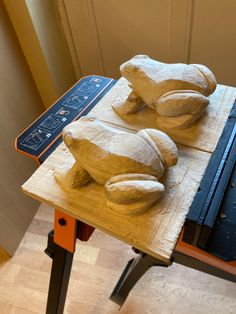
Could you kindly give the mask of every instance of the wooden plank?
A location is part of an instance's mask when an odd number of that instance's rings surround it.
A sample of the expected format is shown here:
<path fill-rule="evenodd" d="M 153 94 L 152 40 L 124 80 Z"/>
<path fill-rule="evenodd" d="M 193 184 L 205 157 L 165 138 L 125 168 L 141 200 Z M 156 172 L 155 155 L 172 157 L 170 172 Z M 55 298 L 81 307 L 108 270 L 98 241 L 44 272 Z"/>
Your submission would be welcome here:
<path fill-rule="evenodd" d="M 129 244 L 151 255 L 164 261 L 168 261 L 170 258 L 183 225 L 187 212 L 196 192 L 210 157 L 209 153 L 203 152 L 181 145 L 179 147 L 179 160 L 177 166 L 170 168 L 162 179 L 161 182 L 165 185 L 166 191 L 163 197 L 152 208 L 142 215 L 132 217 L 119 215 L 107 207 L 104 192 L 104 187 L 94 182 L 82 188 L 75 190 L 63 191 L 55 181 L 53 175 L 56 165 L 66 162 L 73 163 L 73 158 L 63 143 L 62 143 L 22 187 L 24 192 L 37 199 L 59 209 L 68 214 Z"/>
<path fill-rule="evenodd" d="M 216 90 L 210 97 L 210 103 L 205 114 L 190 128 L 185 130 L 164 130 L 175 142 L 189 146 L 207 152 L 213 152 L 223 129 L 225 122 L 236 97 L 236 88 L 222 85 L 218 85 Z M 156 121 L 157 115 L 152 109 L 147 108 L 135 114 L 127 116 L 126 121 L 122 119 L 112 110 L 112 102 L 124 102 L 131 90 L 128 85 L 128 81 L 122 77 L 116 84 L 100 102 L 96 106 L 88 115 L 96 117 L 101 120 L 131 129 L 136 131 L 145 128 L 158 128 Z"/>

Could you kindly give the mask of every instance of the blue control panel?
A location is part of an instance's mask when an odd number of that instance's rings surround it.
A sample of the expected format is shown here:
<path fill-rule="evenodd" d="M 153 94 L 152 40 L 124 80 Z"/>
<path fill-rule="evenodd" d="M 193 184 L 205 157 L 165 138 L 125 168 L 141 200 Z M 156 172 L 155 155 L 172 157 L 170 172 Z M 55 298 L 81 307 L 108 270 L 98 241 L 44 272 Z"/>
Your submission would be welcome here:
<path fill-rule="evenodd" d="M 97 103 L 108 91 L 115 83 L 116 81 L 112 79 L 100 76 L 92 75 L 82 79 L 69 90 L 54 104 L 46 111 L 29 127 L 20 135 L 16 138 L 16 149 L 21 152 L 28 155 L 42 163 L 62 141 L 61 134 L 64 127 L 71 122 L 78 119 L 82 116 L 87 115 Z"/>

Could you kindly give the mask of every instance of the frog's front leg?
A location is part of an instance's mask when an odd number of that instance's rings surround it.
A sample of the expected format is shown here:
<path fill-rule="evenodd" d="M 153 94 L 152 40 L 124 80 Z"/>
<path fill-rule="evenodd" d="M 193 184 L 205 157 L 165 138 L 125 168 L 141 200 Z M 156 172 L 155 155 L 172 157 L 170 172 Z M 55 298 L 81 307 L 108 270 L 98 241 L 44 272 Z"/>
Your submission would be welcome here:
<path fill-rule="evenodd" d="M 136 113 L 138 111 L 144 106 L 144 102 L 133 90 L 129 95 L 124 103 L 119 101 L 116 101 L 112 103 L 112 106 L 115 112 L 119 115 L 124 115 Z"/>
<path fill-rule="evenodd" d="M 144 212 L 146 210 L 155 202 L 160 198 L 164 191 L 164 186 L 153 176 L 145 174 L 132 174 L 124 174 L 115 176 L 106 182 L 105 187 L 105 192 L 108 206 L 116 212 L 129 215 L 133 215 Z"/>
<path fill-rule="evenodd" d="M 156 107 L 156 111 L 159 115 L 173 117 L 188 114 L 200 116 L 202 114 L 209 103 L 209 99 L 200 93 L 196 91 L 192 90 L 173 90 L 175 91 L 168 92 L 163 95 L 157 100 Z"/>
<path fill-rule="evenodd" d="M 78 188 L 83 186 L 87 184 L 91 179 L 91 178 L 88 172 L 80 167 L 75 161 L 72 166 L 67 164 L 61 166 L 57 169 L 56 170 L 54 174 L 55 180 L 63 187 L 67 189 L 70 188 Z"/>

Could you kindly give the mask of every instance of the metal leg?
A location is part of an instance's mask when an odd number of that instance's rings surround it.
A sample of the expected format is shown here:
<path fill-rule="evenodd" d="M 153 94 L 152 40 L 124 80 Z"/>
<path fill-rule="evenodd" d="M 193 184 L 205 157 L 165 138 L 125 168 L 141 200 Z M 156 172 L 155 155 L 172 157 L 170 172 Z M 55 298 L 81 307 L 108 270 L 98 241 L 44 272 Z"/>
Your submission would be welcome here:
<path fill-rule="evenodd" d="M 207 264 L 191 257 L 187 255 L 175 251 L 172 257 L 172 261 L 168 264 L 161 261 L 144 253 L 143 253 L 136 249 L 133 250 L 137 253 L 141 255 L 129 261 L 127 265 L 119 279 L 110 297 L 110 299 L 121 306 L 122 306 L 131 290 L 137 282 L 143 275 L 147 270 L 153 266 L 161 266 L 168 267 L 173 262 L 210 274 L 236 283 L 236 275 L 229 273 Z"/>
<path fill-rule="evenodd" d="M 45 251 L 46 254 L 52 258 L 52 264 L 50 281 L 47 304 L 46 314 L 63 314 L 64 307 L 70 275 L 73 258 L 74 254 L 61 247 L 54 242 L 54 231 L 51 231 L 48 235 L 48 245 Z"/>
<path fill-rule="evenodd" d="M 137 282 L 150 267 L 155 266 L 162 266 L 167 267 L 168 265 L 163 262 L 158 260 L 155 258 L 135 249 L 134 249 L 137 254 L 138 252 L 139 256 L 129 261 L 127 265 L 117 283 L 109 299 L 122 306 L 131 290 Z"/>

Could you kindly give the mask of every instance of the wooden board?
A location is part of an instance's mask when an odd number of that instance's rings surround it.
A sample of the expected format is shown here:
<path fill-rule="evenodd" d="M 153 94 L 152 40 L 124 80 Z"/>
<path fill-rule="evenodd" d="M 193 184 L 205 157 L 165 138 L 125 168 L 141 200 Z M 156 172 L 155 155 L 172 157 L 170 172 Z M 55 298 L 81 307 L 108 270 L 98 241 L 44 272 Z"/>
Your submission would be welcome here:
<path fill-rule="evenodd" d="M 175 142 L 189 146 L 207 152 L 213 152 L 223 129 L 225 122 L 236 97 L 236 88 L 222 85 L 218 85 L 216 90 L 210 97 L 210 103 L 205 113 L 192 127 L 185 130 L 171 131 L 163 130 L 168 133 Z M 136 131 L 145 128 L 158 128 L 156 121 L 157 114 L 151 109 L 147 107 L 138 113 L 127 116 L 126 121 L 120 118 L 112 109 L 112 103 L 116 101 L 123 102 L 125 101 L 131 90 L 128 85 L 128 81 L 122 77 L 116 84 L 95 107 L 89 114 L 91 116 L 97 117 L 98 119 L 128 128 Z"/>
<path fill-rule="evenodd" d="M 119 215 L 110 210 L 106 204 L 103 187 L 94 182 L 84 187 L 77 190 L 64 191 L 56 184 L 53 174 L 56 166 L 64 162 L 73 162 L 72 157 L 63 143 L 54 152 L 23 186 L 23 191 L 33 197 L 54 207 L 58 208 L 74 217 L 123 241 L 151 255 L 164 261 L 168 261 L 170 258 L 185 220 L 186 215 L 199 185 L 201 179 L 210 157 L 209 153 L 203 152 L 184 146 L 179 146 L 179 160 L 177 166 L 170 168 L 161 181 L 165 185 L 166 191 L 164 195 L 152 208 L 142 215 L 132 217 Z"/>

